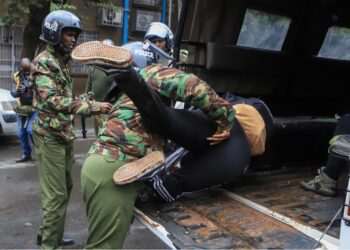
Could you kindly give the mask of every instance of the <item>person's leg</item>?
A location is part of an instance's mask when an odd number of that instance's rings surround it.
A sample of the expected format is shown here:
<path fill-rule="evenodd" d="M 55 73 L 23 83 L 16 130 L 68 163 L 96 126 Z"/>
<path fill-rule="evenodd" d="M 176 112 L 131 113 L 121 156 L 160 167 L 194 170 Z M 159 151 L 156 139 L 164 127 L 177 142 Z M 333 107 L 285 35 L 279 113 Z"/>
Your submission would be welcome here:
<path fill-rule="evenodd" d="M 326 166 L 324 170 L 324 171 L 327 175 L 328 176 L 334 180 L 338 180 L 338 178 L 342 168 L 347 165 L 347 161 L 346 161 L 342 159 L 338 158 L 331 154 L 328 154 L 328 157 Z M 334 132 L 334 136 L 345 134 L 350 134 L 350 114 L 344 114 L 339 120 L 337 124 Z"/>
<path fill-rule="evenodd" d="M 65 148 L 65 175 L 66 187 L 67 191 L 68 199 L 69 200 L 73 186 L 72 171 L 72 170 L 74 163 L 74 145 L 73 141 L 69 142 L 68 142 Z"/>
<path fill-rule="evenodd" d="M 113 173 L 125 163 L 109 157 L 98 155 L 89 155 L 85 161 L 81 173 L 81 181 L 84 200 L 86 203 L 86 209 L 88 220 L 88 230 L 89 234 L 86 249 L 121 249 L 129 227 L 131 222 L 134 204 L 138 193 L 143 184 L 142 182 L 134 182 L 130 184 L 119 186 L 114 184 L 112 179 Z"/>
<path fill-rule="evenodd" d="M 32 143 L 34 143 L 33 138 L 32 124 L 34 120 L 36 120 L 38 115 L 36 110 L 35 112 L 31 114 L 28 118 L 27 127 L 27 133 Z"/>
<path fill-rule="evenodd" d="M 318 169 L 318 175 L 313 179 L 307 182 L 303 181 L 300 184 L 302 188 L 308 191 L 312 191 L 325 196 L 336 196 L 337 194 L 336 185 L 337 187 L 337 182 L 341 169 L 347 165 L 347 161 L 336 157 L 329 152 L 326 166 L 322 167 L 323 168 Z M 350 134 L 350 114 L 344 114 L 339 120 L 337 124 L 334 132 L 334 136 L 345 134 Z"/>
<path fill-rule="evenodd" d="M 242 175 L 250 160 L 250 151 L 248 143 L 243 130 L 237 120 L 235 120 L 234 125 L 231 131 L 231 137 L 227 140 L 219 144 L 212 146 L 206 150 L 199 156 L 195 157 L 190 155 L 182 160 L 180 169 L 170 174 L 162 174 L 150 181 L 153 187 L 162 198 L 167 201 L 173 201 L 184 192 L 189 192 L 198 190 L 220 184 L 229 181 L 235 181 Z"/>
<path fill-rule="evenodd" d="M 41 233 L 42 243 L 41 247 L 44 249 L 54 249 L 59 247 L 62 243 L 61 241 L 63 236 L 65 217 L 69 196 L 66 184 L 66 158 L 67 144 L 61 144 L 54 140 L 46 138 L 40 135 L 34 134 L 35 147 L 39 153 L 38 158 L 38 163 L 39 181 L 41 189 L 41 193 L 42 207 L 44 215 L 42 226 L 38 233 Z"/>
<path fill-rule="evenodd" d="M 17 115 L 17 119 L 18 133 L 19 140 L 22 147 L 23 155 L 27 157 L 29 157 L 31 154 L 31 147 L 30 149 L 28 134 L 26 128 L 27 122 L 27 118 L 28 117 L 24 116 Z"/>
<path fill-rule="evenodd" d="M 42 166 L 41 168 L 42 160 L 42 154 L 41 150 L 43 146 L 41 145 L 43 144 L 42 137 L 38 135 L 35 133 L 33 133 L 33 137 L 35 149 L 35 151 L 37 162 L 37 167 L 39 179 L 39 183 L 41 187 L 40 176 L 44 176 L 43 170 Z M 43 224 L 42 222 L 37 231 L 38 238 L 40 238 L 40 244 L 41 244 L 43 232 Z M 43 217 L 45 218 L 47 213 L 44 207 L 42 206 L 43 213 Z"/>

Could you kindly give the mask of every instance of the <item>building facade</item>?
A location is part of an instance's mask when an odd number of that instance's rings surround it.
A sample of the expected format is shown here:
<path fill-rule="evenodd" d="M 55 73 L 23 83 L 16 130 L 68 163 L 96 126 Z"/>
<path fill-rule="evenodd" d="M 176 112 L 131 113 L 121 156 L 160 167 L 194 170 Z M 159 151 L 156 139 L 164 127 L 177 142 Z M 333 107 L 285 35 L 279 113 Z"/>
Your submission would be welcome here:
<path fill-rule="evenodd" d="M 79 7 L 75 10 L 71 10 L 81 18 L 83 27 L 83 31 L 78 39 L 78 43 L 88 42 L 86 41 L 109 39 L 113 40 L 116 45 L 122 45 L 123 10 L 123 0 L 115 0 L 114 4 L 117 8 L 111 9 L 107 8 L 89 7 L 84 4 L 82 0 L 73 0 L 72 4 Z M 26 19 L 21 23 L 17 24 L 9 28 L 0 25 L 0 88 L 11 89 L 13 80 L 12 79 L 13 72 L 17 70 L 23 46 L 23 32 Z M 161 0 L 131 0 L 130 7 L 128 25 L 128 41 L 139 40 L 143 40 L 144 33 L 151 22 L 157 21 L 161 21 Z M 87 66 L 71 62 L 70 65 L 70 71 L 73 77 L 75 85 L 75 92 L 80 93 L 84 90 L 88 70 Z M 6 11 L 2 3 L 0 3 L 0 14 Z"/>

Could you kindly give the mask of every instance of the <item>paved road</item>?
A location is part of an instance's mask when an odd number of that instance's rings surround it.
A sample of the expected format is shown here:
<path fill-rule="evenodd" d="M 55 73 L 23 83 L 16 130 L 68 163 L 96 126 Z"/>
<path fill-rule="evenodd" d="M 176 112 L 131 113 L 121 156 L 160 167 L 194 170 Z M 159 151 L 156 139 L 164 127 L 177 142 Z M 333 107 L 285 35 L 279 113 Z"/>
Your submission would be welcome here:
<path fill-rule="evenodd" d="M 0 242 L 0 249 L 33 249 L 38 248 L 35 241 L 36 237 L 36 230 L 40 224 L 42 216 L 40 208 L 40 196 L 35 157 L 33 161 L 26 163 L 15 163 L 15 161 L 20 155 L 20 148 L 16 137 L 6 136 L 0 136 Z M 81 138 L 81 134 L 78 128 L 76 134 L 78 137 L 75 143 L 75 166 L 73 170 L 74 186 L 70 202 L 68 208 L 65 233 L 70 236 L 75 240 L 76 244 L 69 247 L 77 249 L 83 248 L 87 237 L 87 223 L 85 213 L 85 208 L 80 189 L 80 171 L 85 155 L 93 140 L 94 136 L 91 124 L 88 121 L 88 139 Z M 141 224 L 135 220 L 130 229 L 129 234 L 124 245 L 125 249 L 166 249 L 166 246 Z"/>

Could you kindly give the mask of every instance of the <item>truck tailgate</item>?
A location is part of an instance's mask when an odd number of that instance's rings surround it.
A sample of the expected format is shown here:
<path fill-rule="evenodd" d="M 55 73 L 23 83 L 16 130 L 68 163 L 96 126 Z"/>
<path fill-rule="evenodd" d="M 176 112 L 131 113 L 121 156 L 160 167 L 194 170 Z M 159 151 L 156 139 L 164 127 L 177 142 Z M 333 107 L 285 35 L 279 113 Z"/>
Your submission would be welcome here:
<path fill-rule="evenodd" d="M 155 233 L 171 248 L 203 248 L 207 249 L 260 248 L 306 249 L 315 248 L 318 240 L 343 203 L 343 195 L 333 198 L 320 196 L 311 192 L 306 192 L 299 187 L 299 181 L 313 178 L 314 172 L 304 168 L 291 171 L 279 171 L 250 174 L 237 183 L 192 193 L 184 196 L 174 203 L 165 203 L 155 199 L 144 202 L 138 202 L 135 214 L 145 225 Z M 339 214 L 321 242 L 324 248 L 335 248 L 338 244 L 340 220 Z M 345 187 L 345 179 L 341 179 L 339 187 Z"/>

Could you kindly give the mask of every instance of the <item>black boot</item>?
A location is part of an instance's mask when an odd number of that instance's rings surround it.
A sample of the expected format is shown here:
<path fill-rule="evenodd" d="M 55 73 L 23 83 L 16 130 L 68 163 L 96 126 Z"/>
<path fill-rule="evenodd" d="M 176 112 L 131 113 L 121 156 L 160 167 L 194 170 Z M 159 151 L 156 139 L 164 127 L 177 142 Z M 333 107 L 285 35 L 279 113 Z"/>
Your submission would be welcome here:
<path fill-rule="evenodd" d="M 66 236 L 63 236 L 61 243 L 62 246 L 74 245 L 75 241 L 74 243 L 74 240 Z M 40 246 L 41 246 L 42 242 L 42 236 L 38 235 L 37 236 L 37 245 Z"/>
<path fill-rule="evenodd" d="M 32 157 L 29 155 L 22 155 L 20 159 L 16 160 L 17 164 L 18 163 L 24 162 L 32 160 Z"/>

